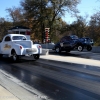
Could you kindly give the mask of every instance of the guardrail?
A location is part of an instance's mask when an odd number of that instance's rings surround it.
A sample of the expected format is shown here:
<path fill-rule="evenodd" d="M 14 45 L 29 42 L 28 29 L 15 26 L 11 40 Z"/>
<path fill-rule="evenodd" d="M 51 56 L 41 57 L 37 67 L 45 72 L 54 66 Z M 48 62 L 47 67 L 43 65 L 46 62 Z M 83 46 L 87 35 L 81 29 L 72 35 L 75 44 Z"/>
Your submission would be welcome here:
<path fill-rule="evenodd" d="M 53 48 L 55 44 L 49 43 L 47 44 L 41 44 L 42 48 L 47 49 L 52 49 Z"/>
<path fill-rule="evenodd" d="M 100 53 L 100 46 L 93 46 L 92 51 L 90 52 L 99 53 Z"/>
<path fill-rule="evenodd" d="M 50 43 L 52 44 L 47 43 L 49 44 L 41 44 L 41 45 L 43 49 L 43 54 L 48 54 L 48 52 L 53 52 L 52 48 L 53 48 L 55 44 Z M 93 46 L 92 50 L 91 51 L 91 52 L 96 53 L 100 53 L 100 46 Z M 84 50 L 82 51 L 86 51 L 88 50 Z"/>

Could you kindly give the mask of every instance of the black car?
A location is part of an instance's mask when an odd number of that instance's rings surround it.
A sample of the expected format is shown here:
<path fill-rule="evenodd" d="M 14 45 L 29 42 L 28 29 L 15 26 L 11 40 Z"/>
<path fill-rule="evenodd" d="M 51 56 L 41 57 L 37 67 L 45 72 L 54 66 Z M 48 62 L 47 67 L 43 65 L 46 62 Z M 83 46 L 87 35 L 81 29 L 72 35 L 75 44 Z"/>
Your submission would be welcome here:
<path fill-rule="evenodd" d="M 70 36 L 65 36 L 61 38 L 61 39 L 58 43 L 57 42 L 53 48 L 54 51 L 55 49 L 55 51 L 60 53 L 62 51 L 70 52 L 72 50 L 77 49 L 78 51 L 82 51 L 84 49 L 88 49 L 86 50 L 91 51 L 92 50 L 93 42 L 90 38 L 86 37 L 82 38 L 78 38 L 78 36 L 74 35 L 68 35 Z"/>

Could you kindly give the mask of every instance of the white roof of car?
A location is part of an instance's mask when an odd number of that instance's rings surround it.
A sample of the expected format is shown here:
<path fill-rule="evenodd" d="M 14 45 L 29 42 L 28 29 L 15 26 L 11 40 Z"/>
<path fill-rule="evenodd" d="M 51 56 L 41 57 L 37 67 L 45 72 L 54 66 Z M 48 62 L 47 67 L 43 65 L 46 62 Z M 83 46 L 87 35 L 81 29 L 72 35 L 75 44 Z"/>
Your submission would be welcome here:
<path fill-rule="evenodd" d="M 24 36 L 26 35 L 18 34 L 8 34 L 8 36 Z"/>

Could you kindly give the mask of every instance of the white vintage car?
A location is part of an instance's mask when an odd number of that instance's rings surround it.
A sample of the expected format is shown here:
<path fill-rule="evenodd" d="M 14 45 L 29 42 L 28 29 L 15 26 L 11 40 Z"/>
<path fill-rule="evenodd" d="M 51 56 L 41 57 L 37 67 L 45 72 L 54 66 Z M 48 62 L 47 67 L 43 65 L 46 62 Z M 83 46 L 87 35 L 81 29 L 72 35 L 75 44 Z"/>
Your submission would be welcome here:
<path fill-rule="evenodd" d="M 33 56 L 35 60 L 39 59 L 40 55 L 42 52 L 42 48 L 40 44 L 33 44 L 33 43 L 30 39 L 29 41 L 25 35 L 17 34 L 9 34 L 5 36 L 0 44 L 0 56 L 4 55 L 8 55 L 8 57 L 12 57 L 13 61 L 15 61 L 19 59 L 19 57 L 24 56 Z"/>

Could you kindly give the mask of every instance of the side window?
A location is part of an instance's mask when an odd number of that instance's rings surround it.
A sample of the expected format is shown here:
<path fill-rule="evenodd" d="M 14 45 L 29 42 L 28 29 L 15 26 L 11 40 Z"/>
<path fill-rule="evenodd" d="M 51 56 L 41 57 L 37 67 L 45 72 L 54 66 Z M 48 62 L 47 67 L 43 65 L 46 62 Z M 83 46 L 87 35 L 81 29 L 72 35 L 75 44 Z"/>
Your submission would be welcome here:
<path fill-rule="evenodd" d="M 11 41 L 10 37 L 8 36 L 4 38 L 6 39 L 3 41 Z"/>
<path fill-rule="evenodd" d="M 65 42 L 70 40 L 70 37 L 68 36 L 66 36 L 62 38 L 60 42 Z"/>
<path fill-rule="evenodd" d="M 87 42 L 91 42 L 91 39 L 87 38 Z"/>
<path fill-rule="evenodd" d="M 86 40 L 83 38 L 78 39 L 83 42 Z"/>
<path fill-rule="evenodd" d="M 65 37 L 61 38 L 60 42 L 64 42 L 65 38 L 63 38 Z"/>
<path fill-rule="evenodd" d="M 70 41 L 71 40 L 70 36 L 66 36 L 65 39 L 66 37 L 66 41 Z"/>

